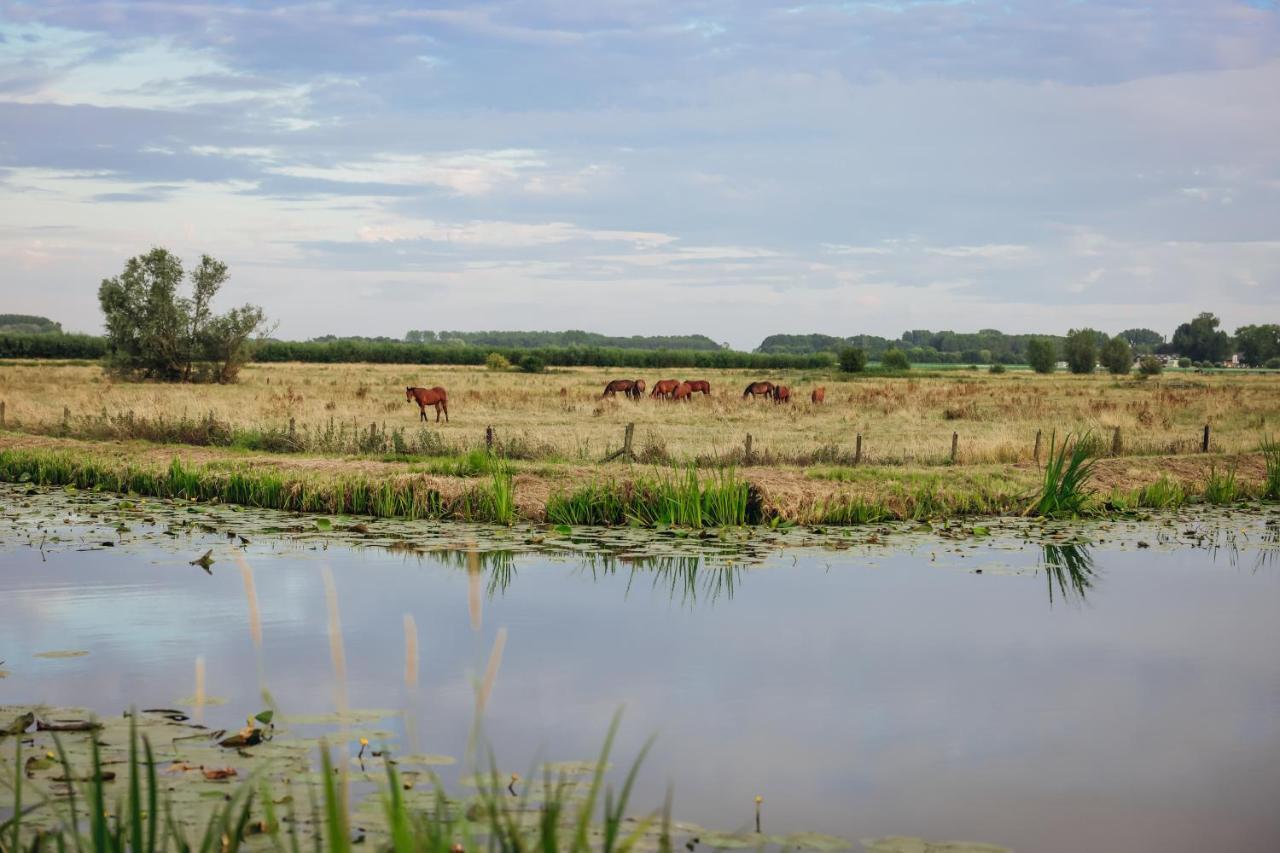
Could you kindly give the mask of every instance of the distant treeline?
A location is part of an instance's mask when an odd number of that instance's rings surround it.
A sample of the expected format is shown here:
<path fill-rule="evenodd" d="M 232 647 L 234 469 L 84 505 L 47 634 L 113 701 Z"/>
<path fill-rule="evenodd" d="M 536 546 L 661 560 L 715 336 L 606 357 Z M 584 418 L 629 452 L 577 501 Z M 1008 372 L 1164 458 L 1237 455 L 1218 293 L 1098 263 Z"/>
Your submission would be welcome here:
<path fill-rule="evenodd" d="M 1059 352 L 1067 339 L 1063 336 L 1027 334 L 1007 334 L 991 328 L 974 333 L 960 333 L 948 331 L 910 330 L 896 340 L 870 335 L 857 335 L 845 338 L 820 334 L 798 335 L 771 335 L 764 340 L 756 351 L 762 353 L 808 354 L 825 352 L 832 353 L 851 347 L 863 349 L 872 360 L 877 360 L 889 349 L 902 350 L 912 363 L 987 364 L 991 363 L 1026 364 L 1026 346 L 1033 339 L 1049 340 Z M 1120 333 L 1138 353 L 1151 353 L 1164 342 L 1163 335 L 1148 329 L 1131 329 Z M 1107 339 L 1106 334 L 1098 333 L 1099 345 Z"/>
<path fill-rule="evenodd" d="M 594 346 L 548 347 L 484 346 L 449 344 L 425 344 L 347 339 L 302 342 L 268 341 L 256 348 L 254 360 L 260 362 L 294 361 L 324 363 L 368 362 L 383 363 L 480 365 L 492 353 L 498 353 L 513 363 L 524 363 L 531 355 L 547 366 L 591 366 L 649 368 L 669 367 L 797 369 L 832 366 L 836 361 L 831 353 L 792 354 L 788 353 L 750 353 L 719 348 L 713 350 L 659 349 L 645 350 Z"/>
<path fill-rule="evenodd" d="M 107 342 L 104 337 L 78 334 L 48 333 L 0 333 L 0 357 L 11 358 L 97 359 L 107 355 Z"/>
<path fill-rule="evenodd" d="M 60 324 L 42 316 L 13 314 L 0 314 L 0 334 L 55 334 L 63 332 Z"/>
<path fill-rule="evenodd" d="M 478 332 L 411 330 L 405 336 L 405 342 L 421 344 L 466 345 L 486 348 L 490 351 L 518 349 L 524 351 L 549 348 L 566 349 L 590 348 L 597 349 L 710 351 L 728 348 L 703 335 L 655 336 L 639 336 L 617 337 L 576 330 L 556 332 L 540 331 L 482 331 Z"/>

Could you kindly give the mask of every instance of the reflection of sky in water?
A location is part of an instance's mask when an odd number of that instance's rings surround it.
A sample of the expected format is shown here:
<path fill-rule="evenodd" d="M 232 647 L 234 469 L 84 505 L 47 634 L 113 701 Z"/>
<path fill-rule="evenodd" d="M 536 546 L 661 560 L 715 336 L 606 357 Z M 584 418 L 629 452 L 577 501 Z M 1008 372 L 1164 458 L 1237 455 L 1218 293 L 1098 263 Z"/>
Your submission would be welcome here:
<path fill-rule="evenodd" d="M 1215 563 L 1204 551 L 1145 552 L 1095 551 L 1088 599 L 1049 602 L 1044 573 L 993 577 L 929 564 L 928 557 L 780 556 L 764 568 L 743 571 L 713 605 L 670 599 L 671 582 L 622 567 L 614 575 L 540 557 L 518 557 L 507 594 L 483 599 L 481 627 L 473 630 L 465 568 L 334 548 L 325 554 L 248 552 L 261 612 L 266 683 L 286 711 L 325 712 L 334 703 L 322 566 L 332 565 L 339 600 L 352 706 L 404 709 L 408 721 L 379 724 L 401 734 L 401 749 L 463 755 L 474 708 L 474 685 L 482 676 L 498 629 L 510 634 L 486 715 L 486 731 L 506 769 L 524 772 L 536 757 L 563 760 L 594 757 L 612 711 L 627 706 L 617 757 L 628 761 L 649 734 L 658 733 L 637 804 L 657 805 L 668 780 L 675 784 L 676 815 L 729 829 L 749 822 L 754 794 L 764 794 L 766 830 L 810 829 L 857 837 L 898 833 L 992 841 L 1028 850 L 1145 850 L 1276 849 L 1280 842 L 1280 669 L 1280 573 Z M 194 658 L 207 661 L 207 692 L 231 701 L 206 710 L 208 720 L 231 725 L 261 706 L 243 575 L 224 555 L 209 576 L 165 554 L 155 563 L 113 552 L 39 554 L 0 553 L 0 656 L 11 676 L 0 681 L 0 701 L 88 705 L 113 714 L 132 704 L 162 707 L 194 692 Z M 405 687 L 404 614 L 417 622 L 420 685 Z M 32 655 L 54 649 L 87 649 L 88 657 L 48 661 Z M 1000 552 L 1000 562 L 1035 566 L 1039 553 Z"/>

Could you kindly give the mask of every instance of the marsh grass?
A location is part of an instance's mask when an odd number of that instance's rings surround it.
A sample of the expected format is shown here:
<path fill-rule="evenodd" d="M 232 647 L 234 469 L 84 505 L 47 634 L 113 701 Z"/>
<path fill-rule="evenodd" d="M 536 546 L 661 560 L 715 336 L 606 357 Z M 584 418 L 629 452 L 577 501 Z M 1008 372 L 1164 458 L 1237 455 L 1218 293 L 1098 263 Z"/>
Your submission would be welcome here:
<path fill-rule="evenodd" d="M 1261 441 L 1260 448 L 1264 456 L 1266 475 L 1261 491 L 1264 498 L 1270 500 L 1280 500 L 1280 444 L 1274 437 L 1264 436 Z"/>
<path fill-rule="evenodd" d="M 1051 436 L 1049 452 L 1045 467 L 1043 483 L 1040 495 L 1027 510 L 1027 514 L 1048 517 L 1076 516 L 1082 514 L 1090 501 L 1087 486 L 1092 476 L 1093 463 L 1091 456 L 1095 443 L 1090 435 L 1086 434 L 1073 443 L 1069 433 L 1059 446 L 1054 432 Z"/>
<path fill-rule="evenodd" d="M 1221 474 L 1214 465 L 1205 479 L 1202 492 L 1202 499 L 1205 503 L 1218 505 L 1233 503 L 1248 496 L 1237 479 L 1235 467 L 1229 467 Z"/>
<path fill-rule="evenodd" d="M 548 522 L 555 524 L 611 526 L 625 524 L 643 527 L 677 527 L 694 529 L 742 526 L 759 520 L 758 501 L 753 502 L 750 486 L 731 468 L 715 470 L 701 476 L 692 465 L 653 476 L 641 476 L 625 482 L 610 481 L 596 482 L 572 491 L 552 494 L 548 500 L 546 512 Z"/>
<path fill-rule="evenodd" d="M 159 781 L 151 743 L 130 721 L 126 790 L 110 797 L 108 775 L 95 737 L 91 736 L 88 772 L 74 773 L 61 739 L 54 739 L 66 783 L 66 795 L 24 805 L 25 768 L 21 736 L 14 737 L 14 771 L 0 782 L 12 791 L 14 814 L 0 823 L 0 853 L 47 850 L 63 853 L 155 853 L 166 850 L 230 853 L 249 846 L 285 853 L 302 853 L 304 839 L 315 853 L 351 853 L 365 838 L 353 838 L 345 774 L 334 765 L 328 746 L 320 745 L 321 803 L 312 802 L 311 816 L 302 815 L 292 792 L 283 797 L 256 774 L 230 788 L 193 837 L 188 835 L 177 806 Z M 635 782 L 652 740 L 644 745 L 617 792 L 604 781 L 620 718 L 614 715 L 582 799 L 575 796 L 567 779 L 544 772 L 540 798 L 534 802 L 529 785 L 514 803 L 505 788 L 492 753 L 487 754 L 489 767 L 474 802 L 464 813 L 431 775 L 431 808 L 413 808 L 404 797 L 405 783 L 393 761 L 386 761 L 386 780 L 378 794 L 386 824 L 386 840 L 376 848 L 402 853 L 450 853 L 457 850 L 546 851 L 625 853 L 656 834 L 658 850 L 671 851 L 669 808 L 635 819 L 626 817 Z M 24 817 L 41 808 L 56 817 L 52 828 L 26 828 Z"/>

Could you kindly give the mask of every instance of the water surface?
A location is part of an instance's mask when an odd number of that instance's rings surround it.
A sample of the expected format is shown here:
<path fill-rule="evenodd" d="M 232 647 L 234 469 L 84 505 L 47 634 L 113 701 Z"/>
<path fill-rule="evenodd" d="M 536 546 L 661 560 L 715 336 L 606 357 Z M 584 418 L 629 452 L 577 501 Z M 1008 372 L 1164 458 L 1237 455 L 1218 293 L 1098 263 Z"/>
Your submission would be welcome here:
<path fill-rule="evenodd" d="M 464 756 L 487 668 L 493 677 L 482 712 L 483 731 L 506 770 L 526 771 L 535 761 L 592 759 L 615 709 L 625 708 L 617 756 L 624 765 L 656 733 L 635 801 L 640 811 L 660 804 L 668 783 L 674 786 L 676 816 L 725 829 L 748 828 L 759 793 L 766 832 L 818 831 L 855 839 L 897 834 L 991 842 L 1026 851 L 1280 850 L 1280 590 L 1274 514 L 1172 519 L 964 537 L 907 534 L 880 547 L 775 549 L 742 564 L 727 557 L 670 556 L 645 563 L 637 546 L 621 561 L 594 554 L 397 552 L 311 537 L 228 539 L 221 523 L 175 531 L 171 522 L 136 520 L 117 532 L 114 520 L 48 512 L 50 497 L 7 493 L 0 579 L 0 702 L 87 706 L 109 715 L 131 706 L 169 706 L 196 693 L 197 658 L 203 662 L 205 693 L 219 703 L 197 709 L 207 721 L 233 727 L 262 706 L 263 685 L 286 712 L 323 713 L 339 703 L 398 711 L 382 727 L 398 750 Z M 326 575 L 331 577 L 346 679 L 336 675 Z M 35 527 L 21 505 L 34 499 L 45 515 Z M 215 553 L 208 573 L 189 562 L 209 548 Z M 58 650 L 89 652 L 79 657 L 37 657 Z M 446 782 L 467 771 L 461 765 L 444 769 Z"/>

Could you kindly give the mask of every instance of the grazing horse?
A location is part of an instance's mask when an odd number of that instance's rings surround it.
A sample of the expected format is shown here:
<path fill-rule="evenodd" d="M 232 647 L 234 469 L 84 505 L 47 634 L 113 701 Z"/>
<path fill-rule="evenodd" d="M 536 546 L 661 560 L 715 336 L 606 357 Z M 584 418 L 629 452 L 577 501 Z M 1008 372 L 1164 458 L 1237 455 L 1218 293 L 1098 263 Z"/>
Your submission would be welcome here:
<path fill-rule="evenodd" d="M 646 384 L 643 379 L 635 379 L 632 386 L 626 393 L 626 395 L 634 400 L 638 400 L 642 398 L 646 389 Z"/>
<path fill-rule="evenodd" d="M 670 399 L 675 400 L 682 400 L 687 402 L 690 400 L 693 388 L 691 382 L 681 382 L 673 392 Z"/>
<path fill-rule="evenodd" d="M 825 386 L 819 386 L 814 388 L 811 394 L 811 403 L 816 404 L 823 404 L 825 400 Z"/>
<path fill-rule="evenodd" d="M 691 380 L 687 383 L 690 384 L 691 392 L 700 392 L 704 395 L 710 395 L 710 385 L 708 381 L 704 380 Z"/>
<path fill-rule="evenodd" d="M 447 423 L 449 419 L 447 407 L 447 393 L 443 387 L 436 386 L 432 388 L 406 387 L 406 401 L 416 401 L 420 408 L 420 421 L 427 421 L 425 411 L 427 406 L 434 406 L 436 413 L 436 422 L 439 422 L 442 411 Z"/>
<path fill-rule="evenodd" d="M 635 381 L 628 379 L 617 379 L 609 382 L 605 388 L 602 397 L 609 397 L 616 396 L 616 393 L 621 392 L 629 397 L 632 395 Z"/>
<path fill-rule="evenodd" d="M 668 379 L 666 380 L 661 380 L 655 383 L 651 396 L 659 398 L 670 398 L 680 385 L 680 380 Z"/>
<path fill-rule="evenodd" d="M 770 382 L 765 381 L 763 382 L 755 382 L 748 385 L 742 394 L 743 398 L 751 397 L 753 398 L 758 395 L 768 398 L 772 397 L 776 387 Z"/>
<path fill-rule="evenodd" d="M 790 403 L 791 399 L 790 389 L 786 386 L 781 384 L 775 386 L 773 390 L 773 398 L 775 404 L 786 403 Z"/>

